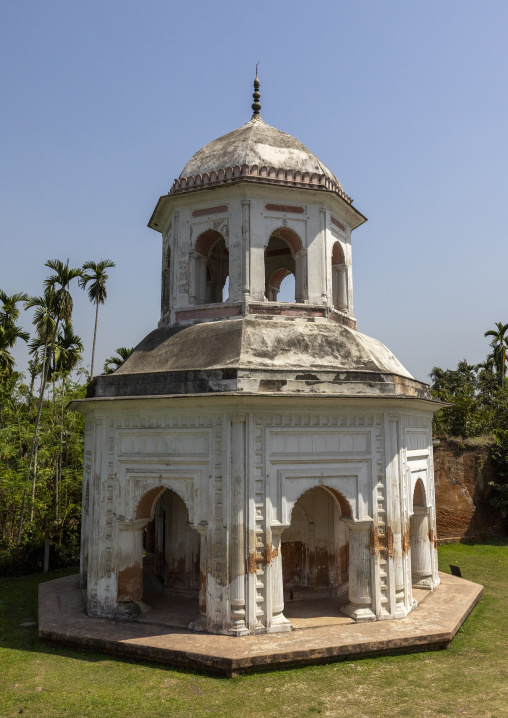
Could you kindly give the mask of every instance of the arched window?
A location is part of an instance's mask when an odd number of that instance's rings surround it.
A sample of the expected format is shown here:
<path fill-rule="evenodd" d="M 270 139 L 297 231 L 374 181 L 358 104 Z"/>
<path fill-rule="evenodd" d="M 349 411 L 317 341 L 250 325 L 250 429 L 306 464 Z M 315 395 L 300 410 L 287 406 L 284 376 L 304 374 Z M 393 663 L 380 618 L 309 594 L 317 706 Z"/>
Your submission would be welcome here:
<path fill-rule="evenodd" d="M 168 247 L 164 260 L 162 274 L 161 297 L 161 313 L 163 317 L 168 311 L 169 312 L 171 304 L 171 251 Z"/>
<path fill-rule="evenodd" d="M 224 239 L 220 233 L 214 230 L 208 230 L 198 237 L 195 247 L 194 272 L 194 300 L 195 304 L 221 303 L 227 299 L 228 287 L 225 283 L 229 276 L 229 253 Z"/>
<path fill-rule="evenodd" d="M 265 296 L 268 301 L 291 301 L 301 302 L 305 300 L 304 281 L 305 270 L 304 265 L 304 254 L 301 241 L 297 234 L 288 228 L 284 227 L 273 231 L 265 251 Z M 282 282 L 291 275 L 294 277 L 294 291 L 291 296 L 285 296 L 286 292 L 279 296 Z"/>
<path fill-rule="evenodd" d="M 332 253 L 332 302 L 335 309 L 342 311 L 347 311 L 348 307 L 347 267 L 345 263 L 344 254 L 340 242 L 336 241 L 333 246 Z"/>

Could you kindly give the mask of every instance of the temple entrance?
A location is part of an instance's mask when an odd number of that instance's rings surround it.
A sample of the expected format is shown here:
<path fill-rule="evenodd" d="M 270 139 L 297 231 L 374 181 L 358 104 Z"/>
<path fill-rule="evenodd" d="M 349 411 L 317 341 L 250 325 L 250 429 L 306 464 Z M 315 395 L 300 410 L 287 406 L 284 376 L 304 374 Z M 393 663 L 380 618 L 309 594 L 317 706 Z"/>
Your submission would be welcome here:
<path fill-rule="evenodd" d="M 153 609 L 145 615 L 144 620 L 178 626 L 187 627 L 199 613 L 200 539 L 199 533 L 191 528 L 187 509 L 184 502 L 174 491 L 166 489 L 160 496 L 156 503 L 153 520 L 147 525 L 145 532 L 145 545 L 143 565 L 143 601 Z"/>
<path fill-rule="evenodd" d="M 303 494 L 294 505 L 290 525 L 281 536 L 282 569 L 284 592 L 284 614 L 295 627 L 349 621 L 341 612 L 341 606 L 348 603 L 349 542 L 348 537 L 349 529 L 342 519 L 343 515 L 339 502 L 331 491 L 323 487 L 316 487 Z"/>
<path fill-rule="evenodd" d="M 430 512 L 426 502 L 425 489 L 422 479 L 420 477 L 416 482 L 413 497 L 413 514 L 410 518 L 410 541 L 412 582 L 413 588 L 433 589 L 432 572 L 432 550 L 430 516 Z"/>

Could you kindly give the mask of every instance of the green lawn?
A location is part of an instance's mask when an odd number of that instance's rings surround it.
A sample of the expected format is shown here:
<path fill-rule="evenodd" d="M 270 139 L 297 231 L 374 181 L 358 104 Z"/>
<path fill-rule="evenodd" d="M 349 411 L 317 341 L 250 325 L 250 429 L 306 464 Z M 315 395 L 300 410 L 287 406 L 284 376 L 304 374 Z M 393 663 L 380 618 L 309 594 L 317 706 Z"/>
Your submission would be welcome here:
<path fill-rule="evenodd" d="M 37 583 L 74 572 L 69 570 L 0 581 L 0 716 L 90 716 L 132 718 L 167 716 L 189 717 L 214 716 L 268 717 L 303 716 L 352 716 L 359 718 L 402 716 L 422 718 L 440 716 L 508 717 L 508 545 L 452 545 L 440 546 L 440 568 L 446 572 L 450 563 L 459 565 L 465 578 L 485 585 L 484 596 L 454 640 L 447 651 L 352 661 L 227 679 L 203 676 L 150 664 L 144 664 L 45 645 L 38 640 L 36 627 L 21 627 L 21 623 L 37 619 Z"/>

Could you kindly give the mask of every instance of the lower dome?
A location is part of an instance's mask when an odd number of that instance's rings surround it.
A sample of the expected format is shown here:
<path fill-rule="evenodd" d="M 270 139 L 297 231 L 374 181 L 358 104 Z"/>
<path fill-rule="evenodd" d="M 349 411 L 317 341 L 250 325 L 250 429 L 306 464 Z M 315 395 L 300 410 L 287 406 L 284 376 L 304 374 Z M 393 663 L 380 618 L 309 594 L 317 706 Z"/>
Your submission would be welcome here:
<path fill-rule="evenodd" d="M 161 327 L 147 335 L 118 370 L 112 374 L 98 376 L 89 387 L 88 397 L 187 395 L 207 393 L 288 394 L 334 394 L 348 396 L 405 396 L 430 399 L 429 386 L 416 380 L 381 342 L 330 320 L 313 320 L 297 318 L 252 315 L 240 318 L 197 324 L 185 327 Z"/>

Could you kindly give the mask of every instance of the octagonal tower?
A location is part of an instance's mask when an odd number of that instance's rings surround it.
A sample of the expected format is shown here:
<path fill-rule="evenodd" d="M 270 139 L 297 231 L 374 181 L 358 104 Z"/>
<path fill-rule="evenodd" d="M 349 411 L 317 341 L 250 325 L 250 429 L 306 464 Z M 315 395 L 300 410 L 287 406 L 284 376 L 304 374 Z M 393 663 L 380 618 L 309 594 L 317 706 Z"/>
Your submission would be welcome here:
<path fill-rule="evenodd" d="M 196 614 L 189 627 L 232 635 L 291 630 L 286 613 L 296 601 L 330 600 L 357 621 L 403 618 L 413 607 L 413 585 L 433 590 L 439 582 L 437 571 L 431 420 L 435 407 L 426 385 L 414 379 L 385 346 L 357 331 L 353 303 L 351 232 L 365 221 L 330 170 L 298 140 L 264 123 L 259 114 L 259 83 L 256 77 L 252 119 L 243 126 L 203 147 L 191 158 L 167 195 L 160 198 L 148 225 L 162 235 L 161 320 L 114 374 L 94 378 L 85 401 L 74 403 L 86 416 L 82 557 L 82 577 L 87 586 L 87 604 L 90 615 L 123 616 L 146 610 L 156 585 L 162 603 L 196 602 Z M 281 284 L 288 275 L 294 275 L 294 301 L 279 301 Z"/>

